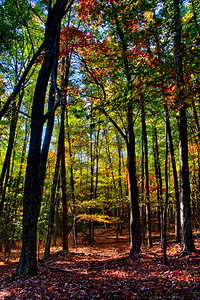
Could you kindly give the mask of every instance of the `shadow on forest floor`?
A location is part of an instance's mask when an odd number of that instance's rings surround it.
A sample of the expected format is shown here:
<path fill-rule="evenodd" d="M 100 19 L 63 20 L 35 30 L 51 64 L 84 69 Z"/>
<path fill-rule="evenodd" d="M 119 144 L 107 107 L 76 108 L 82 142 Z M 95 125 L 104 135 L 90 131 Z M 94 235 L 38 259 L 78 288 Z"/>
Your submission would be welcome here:
<path fill-rule="evenodd" d="M 95 243 L 94 247 L 89 247 L 83 240 L 77 249 L 70 247 L 70 253 L 63 253 L 60 247 L 51 247 L 52 254 L 48 260 L 38 262 L 38 275 L 33 277 L 13 277 L 12 274 L 17 266 L 16 259 L 16 252 L 11 253 L 10 262 L 6 264 L 4 261 L 0 262 L 0 274 L 1 278 L 0 287 L 0 299 L 99 299 L 182 299 L 187 300 L 192 299 L 200 299 L 200 240 L 196 239 L 195 245 L 198 251 L 185 257 L 179 258 L 180 248 L 180 244 L 169 243 L 167 251 L 169 262 L 168 266 L 162 265 L 162 252 L 160 248 L 156 243 L 150 250 L 145 245 L 137 258 L 131 259 L 129 256 L 129 245 L 125 242 L 105 244 L 101 244 L 103 237 L 99 244 Z"/>

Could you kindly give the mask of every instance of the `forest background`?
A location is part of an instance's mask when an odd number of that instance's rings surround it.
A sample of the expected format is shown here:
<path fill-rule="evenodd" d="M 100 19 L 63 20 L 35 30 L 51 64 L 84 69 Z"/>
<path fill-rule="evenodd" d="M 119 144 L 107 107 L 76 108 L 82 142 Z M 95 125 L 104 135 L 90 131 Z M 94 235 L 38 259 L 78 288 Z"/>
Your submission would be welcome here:
<path fill-rule="evenodd" d="M 0 5 L 1 60 L 0 64 L 1 128 L 0 158 L 2 167 L 0 179 L 0 212 L 1 216 L 0 239 L 0 249 L 8 254 L 17 242 L 22 240 L 21 256 L 15 275 L 35 274 L 37 270 L 37 246 L 44 240 L 46 244 L 44 258 L 48 258 L 50 254 L 51 236 L 63 238 L 63 250 L 68 251 L 68 234 L 73 234 L 74 245 L 78 245 L 78 233 L 84 233 L 90 245 L 95 244 L 95 231 L 98 227 L 115 228 L 116 242 L 123 235 L 123 231 L 128 229 L 130 242 L 130 255 L 135 257 L 139 252 L 146 236 L 149 248 L 152 247 L 152 230 L 159 232 L 163 253 L 163 262 L 167 265 L 166 245 L 167 225 L 181 244 L 183 254 L 195 251 L 194 240 L 199 229 L 200 199 L 200 186 L 199 75 L 199 44 L 200 40 L 199 1 L 109 1 L 73 1 L 59 0 L 51 2 L 4 0 Z"/>

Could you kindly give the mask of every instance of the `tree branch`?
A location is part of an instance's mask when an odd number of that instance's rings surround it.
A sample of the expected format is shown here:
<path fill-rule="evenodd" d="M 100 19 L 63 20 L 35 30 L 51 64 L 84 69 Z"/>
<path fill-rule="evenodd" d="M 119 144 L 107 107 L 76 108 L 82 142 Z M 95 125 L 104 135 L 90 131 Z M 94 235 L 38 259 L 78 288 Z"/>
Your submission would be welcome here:
<path fill-rule="evenodd" d="M 21 87 L 25 80 L 28 73 L 32 67 L 38 57 L 41 53 L 44 48 L 44 41 L 33 56 L 32 58 L 21 77 L 18 83 L 15 87 L 13 91 L 9 97 L 8 98 L 6 102 L 0 112 L 0 121 L 5 114 L 9 107 L 11 103 L 15 98 L 19 92 L 21 88 Z"/>

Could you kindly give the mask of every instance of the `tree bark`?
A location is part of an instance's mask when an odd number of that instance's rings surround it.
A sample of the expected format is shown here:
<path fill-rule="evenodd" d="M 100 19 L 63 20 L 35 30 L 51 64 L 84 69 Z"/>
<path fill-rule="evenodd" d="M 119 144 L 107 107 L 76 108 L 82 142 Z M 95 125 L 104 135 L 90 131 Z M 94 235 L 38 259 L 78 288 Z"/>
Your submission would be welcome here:
<path fill-rule="evenodd" d="M 65 99 L 62 99 L 63 104 L 62 102 L 61 122 L 61 167 L 61 178 L 62 198 L 63 218 L 63 251 L 69 252 L 68 245 L 68 205 L 67 201 L 66 182 L 66 175 L 65 156 L 65 130 L 64 126 L 65 106 Z"/>
<path fill-rule="evenodd" d="M 77 218 L 77 213 L 75 195 L 74 178 L 74 174 L 73 161 L 72 163 L 73 158 L 71 144 L 70 132 L 68 118 L 68 110 L 66 110 L 66 116 L 67 134 L 69 148 L 70 166 L 70 191 L 72 200 L 73 208 L 72 215 L 73 213 L 73 229 L 74 241 L 74 245 L 77 246 L 77 238 L 78 234 Z"/>
<path fill-rule="evenodd" d="M 159 204 L 158 211 L 158 228 L 160 232 L 161 244 L 162 246 L 163 244 L 163 195 L 162 180 L 160 164 L 160 158 L 159 154 L 158 143 L 156 126 L 154 123 L 154 139 L 153 152 L 155 168 L 156 181 L 157 187 L 157 192 L 158 206 Z"/>
<path fill-rule="evenodd" d="M 136 168 L 135 145 L 135 137 L 133 123 L 133 108 L 132 89 L 132 85 L 131 74 L 128 60 L 127 55 L 127 48 L 128 50 L 126 39 L 123 31 L 121 28 L 118 18 L 116 8 L 112 2 L 112 6 L 115 20 L 117 34 L 118 34 L 122 48 L 124 69 L 125 71 L 127 83 L 127 91 L 130 95 L 127 101 L 126 112 L 127 131 L 127 135 L 125 139 L 127 147 L 127 162 L 129 182 L 129 188 L 130 210 L 130 256 L 137 255 L 140 251 L 140 243 L 141 245 L 140 236 L 140 220 L 138 198 L 138 192 L 137 183 Z"/>
<path fill-rule="evenodd" d="M 172 166 L 174 182 L 175 196 L 175 203 L 176 207 L 175 216 L 175 229 L 176 241 L 178 244 L 181 240 L 180 227 L 180 199 L 178 181 L 178 177 L 177 173 L 176 166 L 174 151 L 173 142 L 169 117 L 167 106 L 166 104 L 165 108 L 166 118 L 166 122 L 167 130 L 169 141 L 169 145 L 171 157 Z"/>
<path fill-rule="evenodd" d="M 54 175 L 52 187 L 51 192 L 51 196 L 48 221 L 47 233 L 45 249 L 44 255 L 43 259 L 47 259 L 50 255 L 51 236 L 52 234 L 53 224 L 55 212 L 56 200 L 55 201 L 56 190 L 59 174 L 60 161 L 61 153 L 61 131 L 60 129 L 59 134 L 57 150 L 56 161 Z"/>
<path fill-rule="evenodd" d="M 167 252 L 167 238 L 166 234 L 167 222 L 167 213 L 169 194 L 168 175 L 168 137 L 167 127 L 168 129 L 167 122 L 165 122 L 165 153 L 166 151 L 165 158 L 165 183 L 166 187 L 165 196 L 165 204 L 163 214 L 163 263 L 164 265 L 168 265 Z M 166 120 L 168 116 L 166 112 Z"/>
<path fill-rule="evenodd" d="M 141 106 L 141 110 L 142 110 L 141 114 L 142 124 L 143 135 L 142 135 L 144 140 L 145 164 L 145 180 L 146 198 L 146 214 L 147 230 L 148 246 L 149 248 L 152 247 L 151 225 L 151 210 L 150 203 L 149 184 L 149 177 L 148 158 L 148 153 L 147 136 L 146 127 L 145 116 L 145 112 L 144 103 L 142 103 Z"/>
<path fill-rule="evenodd" d="M 25 185 L 23 201 L 23 223 L 22 246 L 20 259 L 15 274 L 18 275 L 35 275 L 37 271 L 36 247 L 37 241 L 37 224 L 41 203 L 39 195 L 40 195 L 39 170 L 40 164 L 41 143 L 43 127 L 44 107 L 46 92 L 55 57 L 55 44 L 57 32 L 57 29 L 66 11 L 66 5 L 68 4 L 68 0 L 57 0 L 53 8 L 49 8 L 48 16 L 46 24 L 45 35 L 45 53 L 44 60 L 37 79 L 33 101 L 31 124 L 31 133 L 28 157 L 27 164 Z"/>
<path fill-rule="evenodd" d="M 182 250 L 183 253 L 188 252 L 192 252 L 195 250 L 192 232 L 191 225 L 191 218 L 190 195 L 189 168 L 188 163 L 188 150 L 187 127 L 187 111 L 185 98 L 184 91 L 184 87 L 183 70 L 181 52 L 181 25 L 180 4 L 180 0 L 174 0 L 174 11 L 175 33 L 174 42 L 176 65 L 176 70 L 177 92 L 177 105 L 179 109 L 179 119 L 178 123 L 179 133 L 179 151 L 180 173 L 180 185 L 181 207 L 181 228 Z"/>
<path fill-rule="evenodd" d="M 93 131 L 93 123 L 91 123 L 90 126 L 90 201 L 92 202 L 94 195 L 94 166 L 93 149 L 93 143 L 92 139 Z M 94 222 L 91 218 L 89 221 L 89 245 L 93 246 L 94 242 Z M 91 206 L 89 209 L 89 214 L 92 215 L 93 213 L 93 209 Z M 92 115 L 92 107 L 91 109 L 91 117 Z"/>
<path fill-rule="evenodd" d="M 128 107 L 127 116 L 128 133 L 127 150 L 127 164 L 128 168 L 129 188 L 130 210 L 130 256 L 134 256 L 140 252 L 140 224 L 138 198 L 137 182 L 136 171 L 135 148 L 135 137 L 133 129 L 133 118 L 132 103 L 129 103 Z"/>
<path fill-rule="evenodd" d="M 11 156 L 14 144 L 16 128 L 17 126 L 18 116 L 18 112 L 21 106 L 22 101 L 23 97 L 23 91 L 19 98 L 19 102 L 17 106 L 15 106 L 15 108 L 12 114 L 12 116 L 10 128 L 9 140 L 6 154 L 0 178 L 0 193 L 1 197 L 0 208 L 0 213 L 2 212 L 4 203 L 5 201 L 6 190 L 9 177 L 10 167 Z M 5 178 L 6 176 L 6 180 Z M 4 181 L 5 179 L 5 183 Z"/>
<path fill-rule="evenodd" d="M 49 90 L 48 107 L 48 111 L 49 115 L 47 123 L 46 130 L 40 155 L 39 175 L 40 193 L 40 200 L 41 202 L 42 198 L 44 183 L 46 171 L 46 166 L 49 149 L 53 130 L 54 124 L 54 115 L 55 115 L 53 110 L 55 102 L 55 96 L 57 92 L 58 101 L 60 105 L 60 92 L 57 88 L 56 90 L 57 80 L 57 73 L 59 54 L 60 29 L 60 24 L 59 24 L 56 36 L 55 45 L 55 58 L 52 70 L 51 77 L 51 84 Z"/>

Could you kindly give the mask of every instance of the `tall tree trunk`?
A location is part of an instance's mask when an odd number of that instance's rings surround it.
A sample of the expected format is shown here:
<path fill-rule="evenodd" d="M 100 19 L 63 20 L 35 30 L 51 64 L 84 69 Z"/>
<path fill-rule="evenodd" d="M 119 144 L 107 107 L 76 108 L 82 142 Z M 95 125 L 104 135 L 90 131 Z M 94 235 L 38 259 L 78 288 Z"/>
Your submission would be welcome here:
<path fill-rule="evenodd" d="M 181 240 L 180 227 L 180 202 L 178 181 L 178 177 L 177 173 L 176 166 L 174 151 L 173 142 L 169 117 L 167 105 L 165 105 L 166 122 L 167 130 L 169 141 L 170 152 L 171 156 L 172 168 L 174 181 L 175 197 L 175 203 L 176 207 L 175 216 L 175 229 L 176 241 L 178 244 Z"/>
<path fill-rule="evenodd" d="M 56 246 L 57 240 L 57 231 L 58 225 L 59 213 L 60 197 L 59 193 L 60 187 L 60 177 L 59 175 L 58 181 L 56 194 L 55 198 L 56 196 L 56 200 L 55 215 L 54 230 L 53 241 L 53 245 Z"/>
<path fill-rule="evenodd" d="M 60 164 L 61 150 L 61 126 L 60 126 L 58 142 L 57 151 L 56 162 L 55 166 L 53 182 L 51 192 L 51 196 L 48 221 L 47 233 L 45 249 L 44 255 L 43 259 L 47 259 L 50 255 L 51 236 L 52 234 L 53 225 L 55 212 L 56 200 L 55 196 L 56 194 L 56 188 L 58 183 L 59 171 Z"/>
<path fill-rule="evenodd" d="M 145 154 L 145 181 L 146 199 L 146 214 L 147 230 L 148 246 L 149 248 L 152 247 L 151 225 L 151 210 L 150 203 L 149 184 L 149 177 L 148 158 L 148 153 L 147 136 L 146 127 L 145 116 L 145 112 L 144 103 L 142 103 L 141 106 L 141 110 L 142 110 L 141 114 L 142 122 L 142 126 L 143 134 Z"/>
<path fill-rule="evenodd" d="M 135 137 L 133 129 L 133 119 L 132 102 L 128 104 L 127 119 L 127 123 L 128 127 L 127 132 L 128 132 L 127 151 L 127 164 L 128 168 L 129 186 L 130 209 L 130 255 L 133 256 L 139 253 L 140 251 L 140 224 L 138 198 L 137 180 L 136 173 L 135 147 Z"/>
<path fill-rule="evenodd" d="M 122 156 L 121 151 L 122 153 L 122 148 L 119 137 L 118 133 L 116 132 L 117 143 L 118 151 L 118 189 L 119 201 L 117 209 L 117 216 L 118 220 L 117 221 L 116 231 L 117 239 L 117 243 L 119 240 L 119 234 L 122 235 L 122 226 L 123 208 L 123 199 L 122 182 Z"/>
<path fill-rule="evenodd" d="M 21 158 L 19 171 L 15 190 L 15 195 L 14 197 L 16 198 L 19 191 L 20 185 L 23 182 L 22 173 L 23 166 L 25 159 L 27 149 L 28 139 L 28 127 L 29 125 L 28 118 L 26 119 L 25 128 L 24 142 L 23 144 Z"/>
<path fill-rule="evenodd" d="M 73 206 L 72 215 L 73 213 L 73 227 L 74 241 L 74 245 L 77 246 L 77 233 L 78 235 L 77 229 L 78 231 L 77 224 L 77 213 L 75 197 L 75 196 L 74 177 L 73 160 L 71 144 L 70 132 L 68 118 L 68 111 L 66 108 L 66 118 L 67 132 L 68 144 L 69 148 L 70 166 L 70 190 Z"/>
<path fill-rule="evenodd" d="M 198 189 L 199 193 L 198 198 L 200 198 L 200 128 L 197 112 L 194 100 L 192 98 L 191 102 L 192 100 L 192 104 L 194 119 L 196 127 L 197 135 L 197 144 L 198 160 Z"/>
<path fill-rule="evenodd" d="M 200 216 L 200 127 L 198 117 L 194 100 L 192 98 L 191 102 L 192 101 L 193 114 L 196 127 L 197 135 L 197 142 L 196 140 L 197 148 L 197 158 L 198 172 L 198 176 L 197 181 L 195 185 L 195 198 L 194 196 L 195 200 L 196 198 L 194 206 L 195 212 L 195 216 L 197 219 L 198 220 Z M 194 173 L 194 179 L 196 176 L 195 175 Z M 198 83 L 199 85 L 199 82 Z M 195 165 L 195 162 L 194 163 Z"/>
<path fill-rule="evenodd" d="M 94 194 L 94 166 L 93 149 L 93 144 L 92 140 L 93 130 L 93 125 L 91 122 L 90 127 L 90 201 L 92 201 Z M 90 219 L 89 224 L 89 243 L 92 247 L 93 246 L 94 240 L 94 223 L 92 219 Z M 89 212 L 90 216 L 91 215 L 93 214 L 93 210 L 92 207 L 90 207 Z"/>
<path fill-rule="evenodd" d="M 37 273 L 36 245 L 37 243 L 37 222 L 41 205 L 40 196 L 39 170 L 40 164 L 40 159 L 44 114 L 44 108 L 46 92 L 55 57 L 55 44 L 57 33 L 57 29 L 66 11 L 66 5 L 68 4 L 68 0 L 57 0 L 53 8 L 49 8 L 48 16 L 46 24 L 45 35 L 45 51 L 44 60 L 37 79 L 33 101 L 31 124 L 31 133 L 28 157 L 27 164 L 25 185 L 23 201 L 23 223 L 22 246 L 20 259 L 15 274 L 18 275 L 33 275 Z"/>
<path fill-rule="evenodd" d="M 111 3 L 112 5 L 115 21 L 117 34 L 119 36 L 123 54 L 123 60 L 124 68 L 126 76 L 127 84 L 127 91 L 130 95 L 127 101 L 126 117 L 127 127 L 127 135 L 125 139 L 127 147 L 127 162 L 129 182 L 129 188 L 130 210 L 130 256 L 134 256 L 140 252 L 140 220 L 138 198 L 138 192 L 137 183 L 136 168 L 135 145 L 135 137 L 133 123 L 133 115 L 132 82 L 131 73 L 127 56 L 127 42 L 123 31 L 121 28 L 116 9 L 113 3 Z"/>
<path fill-rule="evenodd" d="M 182 252 L 193 252 L 195 248 L 193 238 L 191 224 L 191 218 L 190 195 L 189 168 L 188 163 L 188 150 L 187 127 L 187 123 L 186 104 L 184 92 L 183 88 L 184 88 L 183 70 L 181 52 L 181 25 L 180 4 L 180 0 L 174 0 L 174 9 L 175 31 L 174 44 L 175 48 L 176 68 L 177 92 L 177 103 L 179 110 L 179 119 L 178 123 L 179 133 L 179 150 L 180 172 L 180 185 L 181 207 L 181 228 L 182 248 Z"/>
<path fill-rule="evenodd" d="M 56 90 L 57 80 L 57 72 L 58 64 L 59 52 L 60 30 L 60 24 L 59 24 L 55 42 L 55 57 L 54 64 L 52 69 L 51 78 L 51 83 L 49 91 L 48 106 L 48 112 L 49 116 L 47 122 L 46 130 L 40 155 L 39 175 L 40 193 L 40 201 L 42 200 L 43 190 L 45 178 L 46 170 L 46 166 L 48 155 L 51 140 L 54 124 L 54 114 L 55 96 L 57 91 L 57 95 L 58 99 L 57 102 L 60 106 L 60 92 L 57 88 Z"/>
<path fill-rule="evenodd" d="M 106 147 L 106 151 L 109 163 L 109 167 L 110 167 L 109 169 L 111 170 L 112 180 L 114 191 L 116 198 L 117 196 L 117 191 L 116 182 L 113 170 L 111 155 L 110 150 L 109 142 L 107 138 L 108 137 L 104 137 L 106 138 L 106 142 L 107 146 Z"/>
<path fill-rule="evenodd" d="M 168 202 L 169 194 L 168 177 L 168 137 L 167 127 L 168 129 L 167 122 L 165 122 L 165 148 L 166 153 L 165 160 L 165 182 L 166 186 L 165 197 L 165 204 L 163 214 L 163 263 L 164 265 L 168 265 L 167 252 L 167 238 L 166 234 L 167 220 L 167 214 Z M 166 120 L 168 116 L 168 115 L 166 112 Z"/>
<path fill-rule="evenodd" d="M 10 128 L 9 138 L 8 145 L 6 153 L 0 178 L 0 193 L 1 197 L 0 208 L 0 213 L 2 212 L 5 199 L 6 190 L 9 177 L 10 167 L 11 156 L 14 144 L 16 128 L 17 126 L 18 116 L 18 112 L 21 106 L 22 101 L 23 97 L 23 91 L 19 99 L 18 105 L 14 107 L 14 112 L 13 110 Z"/>
<path fill-rule="evenodd" d="M 129 188 L 130 210 L 130 256 L 136 256 L 140 251 L 140 246 L 141 242 L 140 235 L 140 217 L 139 213 L 138 192 L 137 183 L 136 168 L 135 145 L 135 139 L 133 119 L 133 105 L 132 86 L 132 82 L 131 73 L 127 56 L 127 48 L 128 50 L 126 39 L 124 33 L 121 28 L 116 9 L 115 5 L 112 1 L 111 4 L 115 21 L 116 29 L 120 42 L 122 48 L 123 56 L 123 61 L 124 69 L 126 76 L 127 92 L 129 96 L 126 100 L 126 133 L 124 134 L 123 130 L 118 126 L 114 119 L 109 116 L 109 115 L 103 107 L 101 109 L 104 114 L 115 127 L 121 135 L 126 142 L 127 152 L 127 162 L 128 176 Z M 106 93 L 103 84 L 97 80 L 92 76 L 93 79 L 97 85 L 101 87 L 104 95 L 104 99 L 106 100 Z M 91 74 L 86 64 L 84 64 L 88 72 Z"/>
<path fill-rule="evenodd" d="M 142 128 L 142 133 L 141 150 L 142 157 L 141 160 L 141 202 L 142 206 L 141 211 L 141 241 L 144 246 L 145 239 L 146 227 L 146 212 L 145 208 L 144 193 L 144 180 L 145 176 L 144 169 L 144 155 L 145 157 L 144 150 L 144 133 Z"/>
<path fill-rule="evenodd" d="M 65 157 L 65 130 L 64 126 L 65 108 L 65 98 L 62 102 L 61 122 L 61 167 L 61 179 L 62 197 L 63 217 L 63 250 L 67 252 L 68 253 L 69 252 L 68 245 L 68 211 L 67 202 L 66 183 L 66 176 Z"/>
<path fill-rule="evenodd" d="M 163 195 L 162 180 L 160 164 L 160 158 L 159 154 L 158 143 L 156 126 L 154 123 L 154 138 L 153 153 L 155 166 L 155 170 L 157 189 L 157 196 L 159 208 L 158 209 L 158 228 L 160 232 L 161 244 L 162 246 L 163 244 Z"/>

